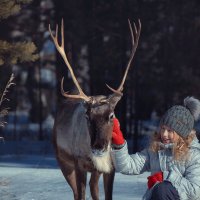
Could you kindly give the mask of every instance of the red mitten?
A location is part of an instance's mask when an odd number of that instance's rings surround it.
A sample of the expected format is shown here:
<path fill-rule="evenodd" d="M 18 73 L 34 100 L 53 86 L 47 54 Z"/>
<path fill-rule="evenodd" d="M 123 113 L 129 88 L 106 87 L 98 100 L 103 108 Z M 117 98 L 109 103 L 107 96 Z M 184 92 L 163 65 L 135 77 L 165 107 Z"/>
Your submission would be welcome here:
<path fill-rule="evenodd" d="M 148 182 L 147 184 L 149 189 L 153 187 L 156 182 L 162 182 L 163 180 L 163 172 L 159 171 L 161 172 L 158 172 L 148 177 L 147 176 Z"/>
<path fill-rule="evenodd" d="M 125 142 L 125 140 L 122 133 L 120 129 L 120 124 L 117 118 L 114 118 L 113 121 L 113 126 L 112 139 L 112 143 L 116 145 L 123 145 Z"/>

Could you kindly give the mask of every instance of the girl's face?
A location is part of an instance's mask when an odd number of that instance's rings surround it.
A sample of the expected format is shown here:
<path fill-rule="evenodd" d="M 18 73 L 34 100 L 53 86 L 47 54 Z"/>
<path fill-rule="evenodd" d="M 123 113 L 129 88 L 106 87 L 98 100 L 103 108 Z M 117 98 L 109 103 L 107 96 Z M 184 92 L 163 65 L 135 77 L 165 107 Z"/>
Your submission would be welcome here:
<path fill-rule="evenodd" d="M 160 130 L 160 133 L 161 141 L 163 144 L 176 143 L 178 140 L 180 136 L 173 130 L 167 126 L 163 125 Z"/>

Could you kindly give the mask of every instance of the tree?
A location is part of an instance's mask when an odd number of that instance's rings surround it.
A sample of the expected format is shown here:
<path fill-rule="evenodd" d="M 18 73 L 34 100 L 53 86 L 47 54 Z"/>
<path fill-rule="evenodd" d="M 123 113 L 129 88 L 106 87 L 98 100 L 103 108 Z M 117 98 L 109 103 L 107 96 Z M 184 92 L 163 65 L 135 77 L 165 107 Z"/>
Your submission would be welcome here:
<path fill-rule="evenodd" d="M 5 65 L 15 64 L 18 62 L 35 61 L 38 57 L 38 55 L 33 53 L 36 51 L 36 47 L 33 42 L 22 42 L 10 43 L 6 41 L 2 40 L 0 40 L 0 66 Z M 21 8 L 21 5 L 26 3 L 30 3 L 32 1 L 30 0 L 1 0 L 0 5 L 0 20 L 5 19 L 11 15 L 18 13 Z"/>
<path fill-rule="evenodd" d="M 10 99 L 6 98 L 7 92 L 8 94 L 9 88 L 13 85 L 14 85 L 13 79 L 14 81 L 14 76 L 15 75 L 11 74 L 10 78 L 7 83 L 3 92 L 0 99 L 0 127 L 3 127 L 4 126 L 6 122 L 2 120 L 5 120 L 3 119 L 8 113 L 9 108 L 5 107 L 7 108 L 2 108 L 3 102 L 6 101 L 10 101 L 8 100 Z"/>
<path fill-rule="evenodd" d="M 14 84 L 13 82 L 14 76 L 12 73 L 9 78 L 11 79 L 7 80 L 7 73 L 11 73 L 11 69 L 12 65 L 17 63 L 21 63 L 29 61 L 35 61 L 38 57 L 38 55 L 34 52 L 36 51 L 36 47 L 33 42 L 10 42 L 3 40 L 0 39 L 0 93 L 0 120 L 8 113 L 8 108 L 2 108 L 3 105 L 2 105 L 4 101 L 8 99 L 6 96 L 8 92 L 8 89 Z M 1 21 L 7 18 L 12 15 L 14 15 L 19 12 L 22 6 L 31 2 L 31 0 L 1 0 L 0 3 L 0 21 Z M 0 127 L 1 125 L 2 127 L 5 123 L 3 121 L 0 121 Z"/>

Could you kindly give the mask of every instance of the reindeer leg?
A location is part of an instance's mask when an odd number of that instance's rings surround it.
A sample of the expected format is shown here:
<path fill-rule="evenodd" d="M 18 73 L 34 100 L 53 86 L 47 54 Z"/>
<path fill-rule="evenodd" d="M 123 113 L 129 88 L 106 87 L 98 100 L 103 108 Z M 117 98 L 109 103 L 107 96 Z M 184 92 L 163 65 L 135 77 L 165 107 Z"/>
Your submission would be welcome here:
<path fill-rule="evenodd" d="M 78 197 L 78 193 L 76 180 L 76 176 L 75 169 L 72 169 L 74 168 L 68 166 L 66 162 L 62 159 L 61 160 L 58 156 L 57 159 L 61 170 L 66 180 L 70 186 L 73 192 L 74 196 L 74 200 L 79 200 Z"/>
<path fill-rule="evenodd" d="M 101 173 L 97 171 L 95 171 L 91 173 L 90 183 L 89 181 L 91 195 L 93 200 L 99 200 L 99 189 L 98 184 Z"/>
<path fill-rule="evenodd" d="M 87 176 L 87 172 L 80 169 L 78 165 L 78 164 L 77 162 L 75 166 L 76 172 L 76 180 L 78 192 L 78 199 L 81 200 L 85 200 L 86 186 Z"/>
<path fill-rule="evenodd" d="M 103 174 L 104 187 L 105 195 L 105 200 L 112 200 L 113 186 L 114 179 L 115 173 L 114 169 L 113 171 L 110 171 L 112 172 L 108 174 L 106 173 Z"/>

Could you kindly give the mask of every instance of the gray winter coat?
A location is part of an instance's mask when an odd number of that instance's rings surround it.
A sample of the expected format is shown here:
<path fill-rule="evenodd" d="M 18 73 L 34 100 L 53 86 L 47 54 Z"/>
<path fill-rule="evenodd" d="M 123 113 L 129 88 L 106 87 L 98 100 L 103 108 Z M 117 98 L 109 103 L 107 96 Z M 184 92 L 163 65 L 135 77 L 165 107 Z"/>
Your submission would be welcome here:
<path fill-rule="evenodd" d="M 190 145 L 189 155 L 189 159 L 185 161 L 179 162 L 172 159 L 172 153 L 170 146 L 166 146 L 163 150 L 161 150 L 155 153 L 148 149 L 144 149 L 144 150 L 135 154 L 129 155 L 127 148 L 127 144 L 122 148 L 118 150 L 112 150 L 111 154 L 116 171 L 128 175 L 133 175 L 140 174 L 147 171 L 153 174 L 161 170 L 163 173 L 164 180 L 171 182 L 178 192 L 180 200 L 195 200 L 200 199 L 200 145 L 196 137 Z M 145 193 L 143 199 L 148 200 L 150 199 L 152 188 Z"/>

